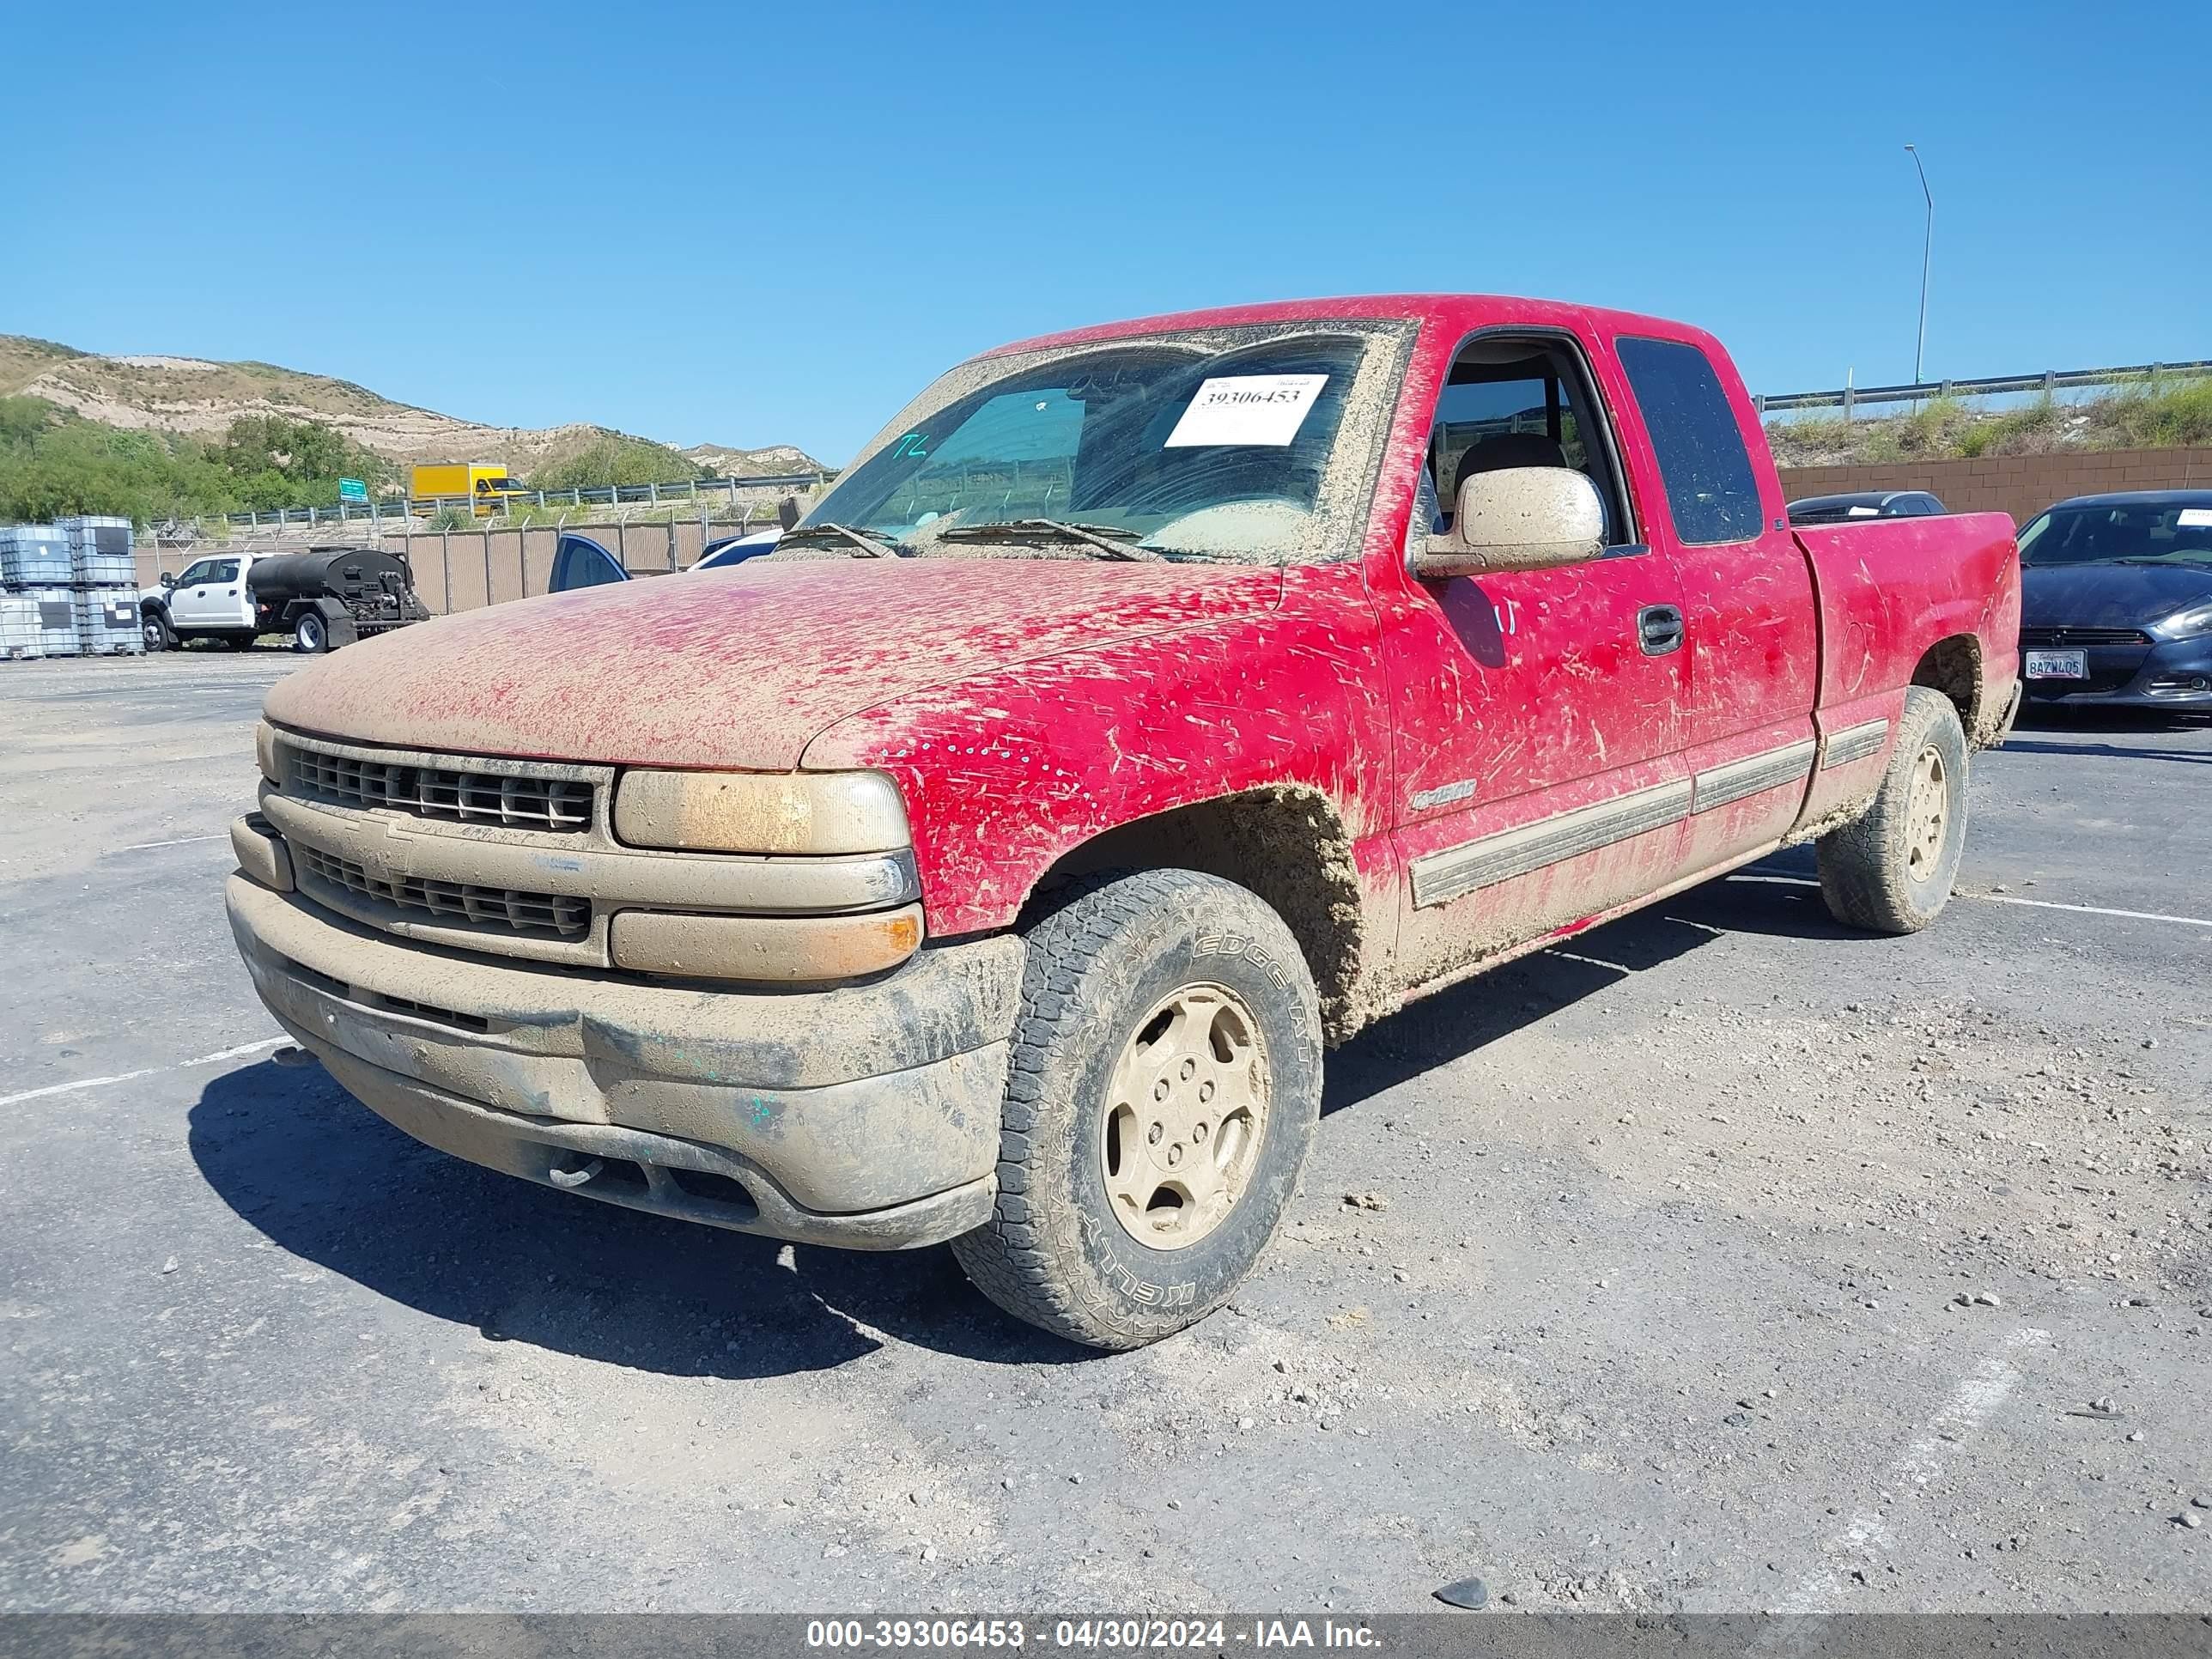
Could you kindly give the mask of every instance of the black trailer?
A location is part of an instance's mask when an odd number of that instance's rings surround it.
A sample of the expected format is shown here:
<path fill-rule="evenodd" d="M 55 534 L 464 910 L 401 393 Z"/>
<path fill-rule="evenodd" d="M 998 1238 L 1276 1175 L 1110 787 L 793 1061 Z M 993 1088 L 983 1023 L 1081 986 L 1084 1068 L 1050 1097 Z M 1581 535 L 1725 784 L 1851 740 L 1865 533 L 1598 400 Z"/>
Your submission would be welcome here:
<path fill-rule="evenodd" d="M 411 570 L 405 558 L 372 547 L 317 546 L 302 552 L 256 560 L 246 572 L 259 631 L 289 633 L 297 652 L 319 653 L 378 633 L 428 619 L 430 614 L 414 592 Z"/>

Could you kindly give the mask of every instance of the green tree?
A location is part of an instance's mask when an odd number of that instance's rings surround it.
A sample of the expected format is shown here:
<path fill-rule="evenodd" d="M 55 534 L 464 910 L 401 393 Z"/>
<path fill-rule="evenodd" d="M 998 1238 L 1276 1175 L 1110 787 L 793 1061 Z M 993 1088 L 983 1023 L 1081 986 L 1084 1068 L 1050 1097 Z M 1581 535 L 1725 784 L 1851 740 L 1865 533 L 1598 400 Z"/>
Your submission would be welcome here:
<path fill-rule="evenodd" d="M 333 427 L 271 416 L 238 417 L 220 443 L 209 447 L 209 458 L 234 481 L 235 489 L 246 507 L 258 510 L 335 503 L 341 477 L 359 477 L 374 489 L 397 477 L 394 465 L 357 445 Z"/>

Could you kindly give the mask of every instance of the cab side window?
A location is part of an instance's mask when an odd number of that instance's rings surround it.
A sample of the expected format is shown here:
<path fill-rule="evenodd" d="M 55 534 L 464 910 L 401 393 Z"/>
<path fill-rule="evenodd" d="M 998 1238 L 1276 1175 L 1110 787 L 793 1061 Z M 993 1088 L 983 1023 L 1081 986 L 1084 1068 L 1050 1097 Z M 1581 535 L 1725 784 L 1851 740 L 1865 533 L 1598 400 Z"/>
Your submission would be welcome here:
<path fill-rule="evenodd" d="M 1439 396 L 1420 499 L 1425 505 L 1435 492 L 1434 528 L 1448 530 L 1462 483 L 1483 471 L 1520 466 L 1562 466 L 1584 473 L 1595 487 L 1605 510 L 1607 546 L 1630 545 L 1638 541 L 1605 414 L 1593 396 L 1577 356 L 1560 340 L 1487 334 L 1467 343 L 1455 359 Z"/>
<path fill-rule="evenodd" d="M 1666 490 L 1676 533 L 1685 545 L 1706 545 L 1753 539 L 1761 532 L 1763 507 L 1741 428 L 1711 363 L 1698 346 L 1677 342 L 1626 336 L 1615 342 L 1620 357 L 1645 421 Z"/>
<path fill-rule="evenodd" d="M 204 580 L 211 582 L 228 582 L 237 580 L 240 566 L 237 558 L 211 561 L 210 573 Z"/>
<path fill-rule="evenodd" d="M 191 564 L 177 579 L 177 586 L 183 586 L 202 584 L 215 580 L 213 574 L 216 562 L 210 560 L 201 560 Z"/>

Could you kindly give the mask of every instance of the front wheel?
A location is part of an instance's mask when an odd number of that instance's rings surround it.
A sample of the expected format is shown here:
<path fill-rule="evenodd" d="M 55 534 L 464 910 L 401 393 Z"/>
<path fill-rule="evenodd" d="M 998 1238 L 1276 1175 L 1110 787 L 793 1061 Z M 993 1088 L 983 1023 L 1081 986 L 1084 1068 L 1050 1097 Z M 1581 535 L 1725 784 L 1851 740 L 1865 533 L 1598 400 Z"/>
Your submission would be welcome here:
<path fill-rule="evenodd" d="M 155 611 L 148 611 L 142 614 L 142 624 L 145 650 L 149 653 L 177 648 L 180 642 L 164 617 Z"/>
<path fill-rule="evenodd" d="M 1194 872 L 1167 870 L 1086 878 L 1029 931 L 1021 1012 L 1012 1039 L 994 1219 L 952 1245 L 969 1277 L 1002 1308 L 1039 1327 L 1096 1348 L 1133 1349 L 1194 1324 L 1229 1297 L 1258 1262 L 1291 1199 L 1318 1115 L 1322 1073 L 1318 996 L 1294 938 L 1272 908 L 1241 886 Z"/>
<path fill-rule="evenodd" d="M 1964 844 L 1967 817 L 1967 750 L 1958 712 L 1948 697 L 1928 687 L 1909 686 L 1895 745 L 1875 800 L 1862 817 L 1817 841 L 1816 848 L 1822 895 L 1833 917 L 1847 925 L 1896 935 L 1916 932 L 1935 920 L 1950 895 Z"/>
<path fill-rule="evenodd" d="M 294 631 L 293 650 L 304 654 L 322 654 L 329 649 L 327 626 L 320 614 L 310 611 L 301 614 L 296 621 Z"/>

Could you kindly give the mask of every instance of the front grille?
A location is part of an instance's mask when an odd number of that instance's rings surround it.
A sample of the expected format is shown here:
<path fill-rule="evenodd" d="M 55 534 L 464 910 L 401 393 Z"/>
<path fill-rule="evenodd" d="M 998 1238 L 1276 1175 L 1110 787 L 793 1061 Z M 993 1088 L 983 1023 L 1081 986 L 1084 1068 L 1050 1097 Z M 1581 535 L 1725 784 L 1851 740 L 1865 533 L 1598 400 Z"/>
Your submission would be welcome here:
<path fill-rule="evenodd" d="M 404 910 L 418 912 L 433 920 L 451 921 L 533 936 L 580 941 L 589 933 L 592 904 L 588 898 L 528 892 L 408 877 L 385 878 L 370 874 L 362 866 L 295 842 L 292 850 L 299 868 L 316 880 Z"/>
<path fill-rule="evenodd" d="M 281 744 L 288 793 L 358 808 L 386 808 L 428 817 L 522 830 L 581 832 L 592 827 L 594 787 L 586 781 L 447 767 L 385 763 L 316 750 L 288 742 Z"/>
<path fill-rule="evenodd" d="M 2136 629 L 2100 627 L 2063 627 L 2056 628 L 2023 628 L 2020 638 L 2021 647 L 2039 649 L 2141 645 L 2149 644 L 2149 635 Z"/>

